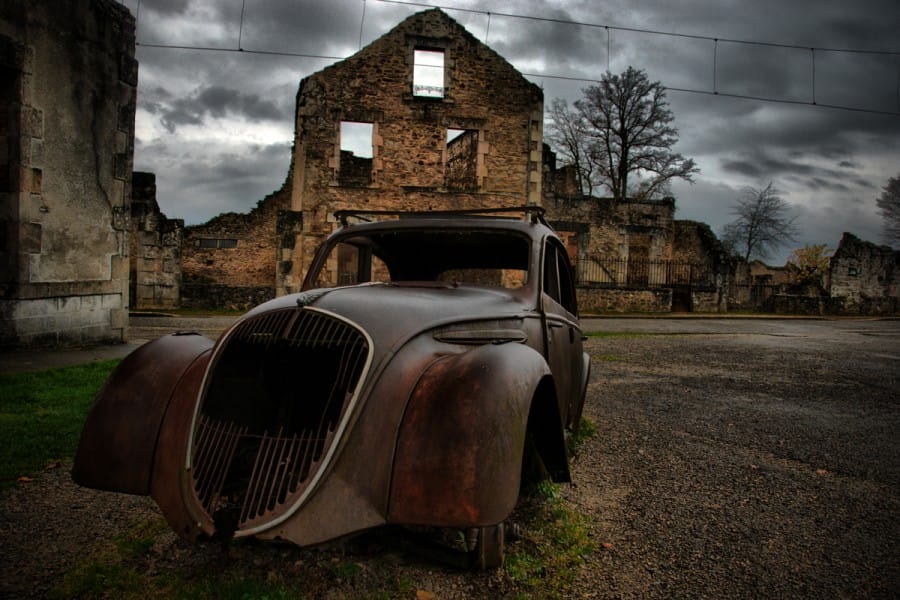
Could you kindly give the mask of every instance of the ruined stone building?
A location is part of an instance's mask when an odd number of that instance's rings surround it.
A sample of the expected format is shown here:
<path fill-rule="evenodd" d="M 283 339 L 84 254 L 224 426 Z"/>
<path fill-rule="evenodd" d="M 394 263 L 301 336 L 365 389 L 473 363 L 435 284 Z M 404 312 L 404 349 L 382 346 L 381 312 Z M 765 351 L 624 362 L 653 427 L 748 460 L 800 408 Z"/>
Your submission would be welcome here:
<path fill-rule="evenodd" d="M 542 89 L 528 81 L 505 60 L 438 8 L 414 14 L 355 54 L 302 80 L 297 95 L 295 136 L 291 172 L 285 186 L 244 219 L 224 216 L 202 226 L 189 228 L 185 238 L 184 269 L 185 281 L 207 277 L 212 281 L 257 287 L 268 279 L 279 295 L 299 290 L 316 247 L 337 227 L 333 212 L 344 209 L 395 210 L 444 210 L 541 204 Z M 267 269 L 244 282 L 237 281 L 233 267 L 255 250 L 260 245 L 257 261 Z M 332 278 L 341 278 L 338 265 L 332 265 Z M 263 249 L 264 238 L 277 244 Z"/>
<path fill-rule="evenodd" d="M 721 286 L 724 255 L 713 233 L 703 224 L 674 220 L 674 200 L 616 202 L 610 199 L 583 198 L 575 188 L 570 166 L 556 169 L 555 156 L 542 142 L 543 92 L 439 9 L 418 12 L 356 54 L 302 80 L 297 96 L 295 137 L 291 169 L 284 186 L 247 215 L 227 214 L 185 230 L 183 302 L 196 305 L 247 306 L 269 295 L 298 291 L 315 249 L 337 226 L 334 211 L 352 209 L 408 211 L 544 205 L 550 221 L 567 243 L 578 274 L 582 304 L 589 310 L 623 310 L 665 312 L 673 310 L 725 310 Z M 346 279 L 338 260 L 330 269 L 335 282 Z"/>
<path fill-rule="evenodd" d="M 840 314 L 879 315 L 900 313 L 900 251 L 866 242 L 849 233 L 844 233 L 839 245 L 830 262 L 830 312 Z"/>
<path fill-rule="evenodd" d="M 577 188 L 572 167 L 567 165 L 557 169 L 555 155 L 545 146 L 543 163 L 544 203 L 550 222 L 567 243 L 571 262 L 575 265 L 580 307 L 587 311 L 614 312 L 725 311 L 727 307 L 724 287 L 727 282 L 728 258 L 717 238 L 706 224 L 674 219 L 675 203 L 673 198 L 649 200 L 628 199 L 623 201 L 585 196 Z"/>
<path fill-rule="evenodd" d="M 275 296 L 277 250 L 282 245 L 293 245 L 295 229 L 291 220 L 295 213 L 285 212 L 290 205 L 291 181 L 289 177 L 281 189 L 258 202 L 257 206 L 248 214 L 224 213 L 204 224 L 185 228 L 182 252 L 182 306 L 196 308 L 247 309 Z M 279 227 L 286 227 L 287 231 L 280 231 Z"/>
<path fill-rule="evenodd" d="M 137 65 L 134 58 L 135 22 L 129 11 L 112 0 L 72 0 L 64 2 L 36 2 L 15 0 L 0 2 L 0 237 L 0 347 L 66 344 L 123 339 L 127 325 L 129 273 L 128 240 Z"/>
<path fill-rule="evenodd" d="M 298 290 L 316 247 L 335 229 L 334 211 L 344 209 L 405 210 L 439 210 L 540 204 L 543 93 L 508 63 L 438 8 L 413 15 L 354 55 L 302 80 L 298 93 L 292 191 L 290 208 L 296 235 L 283 237 L 279 248 L 277 280 L 279 294 Z M 363 141 L 353 148 L 350 136 Z"/>

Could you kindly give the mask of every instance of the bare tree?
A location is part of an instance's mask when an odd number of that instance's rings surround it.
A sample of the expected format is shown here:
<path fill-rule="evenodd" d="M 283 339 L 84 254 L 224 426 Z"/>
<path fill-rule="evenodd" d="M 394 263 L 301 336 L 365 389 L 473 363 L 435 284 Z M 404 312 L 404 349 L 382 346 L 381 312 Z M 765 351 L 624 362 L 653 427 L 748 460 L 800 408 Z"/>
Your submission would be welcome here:
<path fill-rule="evenodd" d="M 693 160 L 671 151 L 677 140 L 677 129 L 672 126 L 674 116 L 668 107 L 664 88 L 660 82 L 651 82 L 644 71 L 629 67 L 623 74 L 615 75 L 607 71 L 598 85 L 584 89 L 584 98 L 575 102 L 575 107 L 583 122 L 587 136 L 588 157 L 602 184 L 608 188 L 615 199 L 622 200 L 628 197 L 651 198 L 663 192 L 667 183 L 676 177 L 690 181 L 699 170 Z"/>
<path fill-rule="evenodd" d="M 732 213 L 736 216 L 735 220 L 725 225 L 722 237 L 723 244 L 737 254 L 742 255 L 745 261 L 749 261 L 751 257 L 763 259 L 768 258 L 774 250 L 796 239 L 799 231 L 795 224 L 796 216 L 791 216 L 789 204 L 782 198 L 771 182 L 765 188 L 759 189 L 748 187 L 744 189 L 741 196 L 732 207 Z"/>
<path fill-rule="evenodd" d="M 546 138 L 560 157 L 567 163 L 574 167 L 578 189 L 582 194 L 591 195 L 596 184 L 594 171 L 589 156 L 587 142 L 588 138 L 584 121 L 578 113 L 570 110 L 567 101 L 561 98 L 555 98 L 548 109 L 548 115 L 550 122 Z"/>
<path fill-rule="evenodd" d="M 877 198 L 876 202 L 883 220 L 883 241 L 887 244 L 891 245 L 895 247 L 900 247 L 900 174 L 897 176 L 889 179 L 887 184 L 884 187 L 881 195 Z"/>

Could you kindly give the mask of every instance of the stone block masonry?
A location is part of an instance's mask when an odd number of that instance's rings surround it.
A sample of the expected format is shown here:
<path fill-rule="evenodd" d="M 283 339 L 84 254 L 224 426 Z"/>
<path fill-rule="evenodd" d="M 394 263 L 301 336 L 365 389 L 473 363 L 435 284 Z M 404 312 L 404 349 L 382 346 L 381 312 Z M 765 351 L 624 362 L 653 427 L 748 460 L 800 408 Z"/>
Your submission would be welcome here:
<path fill-rule="evenodd" d="M 849 233 L 844 233 L 840 243 L 830 262 L 830 291 L 829 312 L 836 314 L 866 315 L 900 314 L 900 252 L 889 247 L 866 242 Z"/>
<path fill-rule="evenodd" d="M 127 326 L 130 198 L 137 68 L 134 58 L 134 20 L 127 9 L 112 0 L 73 0 L 66 2 L 33 2 L 13 0 L 0 5 L 0 133 L 0 243 L 0 347 L 11 347 L 90 343 L 95 341 L 124 340 Z"/>
<path fill-rule="evenodd" d="M 298 216 L 281 220 L 275 275 L 278 295 L 299 290 L 316 247 L 337 227 L 333 212 L 346 209 L 413 211 L 445 210 L 541 204 L 543 94 L 539 87 L 528 81 L 506 61 L 438 8 L 414 14 L 354 55 L 302 80 L 298 94 L 290 203 L 282 209 Z M 344 124 L 363 124 L 371 136 L 371 152 L 351 157 L 340 139 Z M 415 61 L 425 51 L 435 60 L 429 82 L 416 81 L 423 66 Z M 336 282 L 341 273 L 330 273 Z"/>
<path fill-rule="evenodd" d="M 167 309 L 180 307 L 182 278 L 182 264 L 181 259 L 184 225 L 181 219 L 169 219 L 160 211 L 156 197 L 155 174 L 135 172 L 132 178 L 130 279 L 130 305 L 133 310 Z"/>

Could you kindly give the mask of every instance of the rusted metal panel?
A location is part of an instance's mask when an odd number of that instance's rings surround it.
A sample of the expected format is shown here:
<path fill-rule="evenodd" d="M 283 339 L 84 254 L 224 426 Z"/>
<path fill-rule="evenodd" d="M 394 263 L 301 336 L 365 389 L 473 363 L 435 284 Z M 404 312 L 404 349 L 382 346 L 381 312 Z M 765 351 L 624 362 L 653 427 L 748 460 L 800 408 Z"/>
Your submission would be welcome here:
<path fill-rule="evenodd" d="M 190 541 L 214 535 L 212 518 L 196 508 L 191 501 L 192 496 L 188 493 L 190 474 L 186 468 L 186 456 L 192 421 L 202 383 L 211 355 L 211 347 L 198 356 L 187 369 L 174 391 L 160 429 L 154 461 L 150 494 L 159 506 L 168 523 L 177 534 Z"/>
<path fill-rule="evenodd" d="M 391 522 L 460 527 L 492 525 L 504 520 L 514 506 L 519 493 L 520 475 L 528 414 L 534 392 L 541 378 L 550 375 L 543 358 L 531 348 L 517 344 L 479 346 L 466 353 L 451 356 L 432 365 L 421 379 L 408 405 L 397 444 L 391 493 L 389 516 Z"/>
<path fill-rule="evenodd" d="M 199 335 L 170 335 L 141 346 L 122 361 L 103 386 L 89 412 L 82 432 L 73 467 L 73 479 L 78 484 L 99 489 L 145 495 L 149 493 L 154 451 L 161 423 L 173 391 L 182 375 L 194 359 L 213 345 L 211 341 Z"/>

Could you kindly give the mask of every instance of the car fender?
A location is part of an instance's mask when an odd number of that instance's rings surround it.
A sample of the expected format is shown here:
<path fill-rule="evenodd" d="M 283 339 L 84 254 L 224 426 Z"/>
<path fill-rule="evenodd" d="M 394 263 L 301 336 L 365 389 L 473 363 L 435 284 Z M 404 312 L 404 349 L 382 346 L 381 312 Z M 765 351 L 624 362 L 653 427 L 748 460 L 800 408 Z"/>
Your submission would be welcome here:
<path fill-rule="evenodd" d="M 389 522 L 454 527 L 486 526 L 500 522 L 512 511 L 518 498 L 523 454 L 530 408 L 538 386 L 551 373 L 544 358 L 532 348 L 519 343 L 479 346 L 466 352 L 447 356 L 433 363 L 422 375 L 410 397 L 398 435 L 389 503 Z"/>
<path fill-rule="evenodd" d="M 111 374 L 99 392 L 87 416 L 76 453 L 72 473 L 73 481 L 82 486 L 110 491 L 144 495 L 149 495 L 156 447 L 161 426 L 172 395 L 187 369 L 202 356 L 208 357 L 213 341 L 196 334 L 173 334 L 142 345 L 123 360 Z"/>

